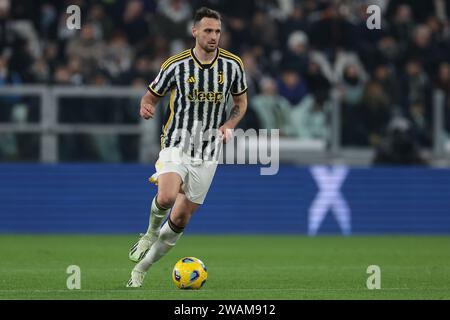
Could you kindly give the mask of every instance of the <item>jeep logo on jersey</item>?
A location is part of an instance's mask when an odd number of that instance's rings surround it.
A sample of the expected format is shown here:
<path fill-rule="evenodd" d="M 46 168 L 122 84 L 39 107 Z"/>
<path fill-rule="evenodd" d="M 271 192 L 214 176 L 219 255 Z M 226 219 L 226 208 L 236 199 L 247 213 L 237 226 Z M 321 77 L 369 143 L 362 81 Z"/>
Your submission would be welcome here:
<path fill-rule="evenodd" d="M 188 99 L 193 102 L 212 102 L 217 104 L 218 103 L 222 102 L 223 98 L 223 93 L 221 92 L 209 92 L 199 91 L 198 89 L 194 89 L 193 93 L 188 95 Z"/>

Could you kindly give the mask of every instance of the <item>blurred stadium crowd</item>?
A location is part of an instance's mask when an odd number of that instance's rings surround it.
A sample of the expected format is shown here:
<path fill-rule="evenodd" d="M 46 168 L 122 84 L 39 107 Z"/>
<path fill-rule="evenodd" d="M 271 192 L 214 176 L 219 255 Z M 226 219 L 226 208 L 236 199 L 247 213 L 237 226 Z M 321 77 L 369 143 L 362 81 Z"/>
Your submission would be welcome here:
<path fill-rule="evenodd" d="M 246 128 L 281 128 L 281 135 L 306 139 L 330 139 L 330 111 L 333 106 L 331 96 L 332 88 L 342 105 L 342 145 L 380 147 L 382 136 L 393 126 L 406 128 L 410 134 L 406 139 L 413 139 L 420 147 L 430 147 L 432 143 L 433 90 L 438 88 L 447 93 L 447 108 L 450 89 L 450 0 L 415 1 L 411 0 L 302 0 L 144 0 L 40 0 L 0 0 L 0 85 L 15 84 L 91 85 L 98 86 L 123 85 L 144 88 L 155 77 L 161 64 L 167 57 L 193 45 L 190 29 L 193 12 L 201 6 L 208 6 L 222 13 L 224 22 L 221 46 L 241 56 L 246 69 L 249 88 L 249 113 L 241 127 Z M 74 3 L 82 8 L 82 30 L 69 30 L 66 26 L 66 8 Z M 381 30 L 369 30 L 366 25 L 366 7 L 372 3 L 380 6 L 382 13 Z M 15 112 L 0 111 L 0 121 L 10 121 Z M 450 131 L 450 116 L 447 112 L 445 126 Z"/>

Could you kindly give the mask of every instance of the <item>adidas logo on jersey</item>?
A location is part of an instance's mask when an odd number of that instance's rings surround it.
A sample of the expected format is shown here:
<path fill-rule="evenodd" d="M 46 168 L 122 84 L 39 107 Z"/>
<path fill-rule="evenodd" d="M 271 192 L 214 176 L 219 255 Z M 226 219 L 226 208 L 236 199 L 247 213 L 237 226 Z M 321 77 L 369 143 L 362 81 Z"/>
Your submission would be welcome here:
<path fill-rule="evenodd" d="M 195 89 L 192 93 L 188 95 L 188 99 L 193 102 L 213 102 L 217 104 L 218 103 L 222 102 L 223 98 L 223 93 L 221 92 L 206 92 Z"/>
<path fill-rule="evenodd" d="M 194 76 L 190 76 L 187 80 L 188 83 L 195 83 L 196 81 Z"/>

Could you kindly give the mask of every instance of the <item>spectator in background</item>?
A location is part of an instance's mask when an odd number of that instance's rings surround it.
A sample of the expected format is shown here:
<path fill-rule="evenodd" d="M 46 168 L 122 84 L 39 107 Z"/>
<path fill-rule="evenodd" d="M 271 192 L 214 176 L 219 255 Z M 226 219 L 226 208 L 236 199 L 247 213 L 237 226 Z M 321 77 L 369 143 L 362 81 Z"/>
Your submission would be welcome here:
<path fill-rule="evenodd" d="M 105 45 L 103 41 L 95 37 L 95 32 L 94 27 L 90 24 L 86 24 L 81 28 L 79 36 L 71 40 L 67 48 L 67 56 L 76 56 L 82 59 L 82 64 L 88 68 L 95 68 L 98 64 L 104 57 L 105 51 Z"/>
<path fill-rule="evenodd" d="M 101 87 L 103 86 L 107 86 L 111 84 L 111 82 L 108 76 L 107 72 L 99 70 L 95 71 L 94 71 L 89 78 L 89 82 L 88 84 L 95 86 Z M 96 118 L 96 119 L 100 119 L 101 118 L 100 113 Z M 107 110 L 104 111 L 107 112 Z"/>
<path fill-rule="evenodd" d="M 363 146 L 368 144 L 368 133 L 363 120 L 365 117 L 361 103 L 363 98 L 365 83 L 362 76 L 354 65 L 349 65 L 344 70 L 343 81 L 338 87 L 338 92 L 340 96 L 341 108 L 342 132 L 342 145 Z"/>
<path fill-rule="evenodd" d="M 292 34 L 292 33 L 296 31 L 300 31 L 307 32 L 307 27 L 306 18 L 304 15 L 303 8 L 297 3 L 293 5 L 293 9 L 290 11 L 288 16 L 286 20 L 281 22 L 280 25 L 278 38 L 280 39 L 280 43 L 283 47 L 282 46 L 283 51 L 287 49 L 284 45 L 288 43 L 288 36 Z"/>
<path fill-rule="evenodd" d="M 5 54 L 4 56 L 0 55 L 0 86 L 5 85 L 15 85 L 20 84 L 22 83 L 22 79 L 19 73 L 15 72 L 14 70 L 10 70 L 10 68 L 8 63 L 8 59 Z"/>
<path fill-rule="evenodd" d="M 251 56 L 252 54 L 253 59 L 258 67 L 259 70 L 264 74 L 269 74 L 273 76 L 274 77 L 280 73 L 278 63 L 274 62 L 273 58 L 267 56 L 267 52 L 265 52 L 263 47 L 259 46 L 254 46 L 245 51 L 248 52 Z M 277 60 L 278 62 L 280 57 L 278 57 Z"/>
<path fill-rule="evenodd" d="M 365 81 L 365 77 L 355 65 L 351 64 L 345 66 L 343 70 L 342 79 L 339 81 L 340 85 L 338 85 L 342 98 L 343 104 L 350 107 L 359 105 L 361 101 L 364 89 Z"/>
<path fill-rule="evenodd" d="M 48 42 L 43 51 L 43 58 L 46 62 L 49 68 L 50 73 L 53 74 L 58 64 L 58 61 L 63 60 L 60 56 L 60 47 L 58 43 L 59 42 Z"/>
<path fill-rule="evenodd" d="M 391 105 L 397 104 L 400 99 L 399 87 L 396 79 L 392 69 L 389 65 L 385 64 L 380 64 L 375 66 L 372 77 L 372 80 L 377 83 L 381 86 L 383 90 L 383 94 L 386 95 L 388 100 Z"/>
<path fill-rule="evenodd" d="M 321 140 L 326 142 L 330 138 L 329 125 L 329 113 L 331 110 L 331 105 L 327 98 L 326 92 L 322 91 L 315 94 L 309 94 L 302 100 L 300 104 L 294 107 L 291 114 L 292 133 L 294 137 L 307 140 Z"/>
<path fill-rule="evenodd" d="M 402 4 L 397 7 L 395 11 L 395 15 L 391 21 L 391 33 L 399 43 L 402 48 L 406 48 L 408 43 L 408 39 L 410 39 L 412 35 L 414 27 L 414 19 L 412 13 L 411 7 L 406 4 Z"/>
<path fill-rule="evenodd" d="M 345 77 L 354 75 L 364 83 L 367 81 L 368 76 L 364 66 L 356 53 L 349 51 L 337 50 L 336 59 L 333 66 L 334 70 L 334 81 L 337 82 L 346 81 Z"/>
<path fill-rule="evenodd" d="M 308 64 L 306 73 L 305 78 L 308 84 L 310 92 L 314 95 L 324 95 L 327 97 L 329 92 L 331 88 L 331 84 L 329 80 L 324 76 L 321 68 L 319 64 L 314 60 L 310 60 Z"/>
<path fill-rule="evenodd" d="M 83 63 L 81 58 L 77 56 L 70 56 L 67 65 L 68 70 L 70 74 L 70 83 L 76 85 L 81 85 L 86 84 L 91 74 L 91 70 L 85 66 L 83 66 Z"/>
<path fill-rule="evenodd" d="M 410 122 L 403 118 L 395 118 L 390 122 L 385 134 L 376 150 L 375 156 L 373 162 L 376 165 L 426 165 L 427 163 L 426 159 L 421 154 L 418 145 L 411 130 Z"/>
<path fill-rule="evenodd" d="M 192 9 L 188 1 L 182 0 L 159 0 L 157 12 L 159 13 L 159 17 L 156 22 L 158 25 L 158 32 L 162 33 L 166 37 L 170 39 L 175 40 L 184 39 L 189 36 L 188 24 L 192 17 Z"/>
<path fill-rule="evenodd" d="M 3 67 L 3 73 L 7 72 L 9 76 L 17 79 L 13 80 L 11 77 L 10 81 L 16 81 L 19 77 L 21 82 L 29 82 L 31 79 L 30 69 L 35 57 L 31 52 L 35 53 L 33 50 L 38 42 L 37 37 L 29 21 L 24 21 L 14 20 L 12 17 L 11 9 L 11 4 L 9 0 L 0 1 L 0 55 L 6 59 L 1 63 L 7 63 Z M 3 79 L 7 78 L 4 74 Z"/>
<path fill-rule="evenodd" d="M 377 43 L 375 54 L 375 63 L 384 63 L 396 66 L 401 65 L 399 64 L 404 62 L 402 61 L 405 50 L 406 52 L 406 47 L 400 45 L 400 44 L 394 37 L 390 35 L 386 35 L 381 38 Z"/>
<path fill-rule="evenodd" d="M 135 58 L 134 62 L 132 66 L 128 71 L 123 73 L 119 79 L 119 83 L 123 85 L 128 85 L 138 79 L 147 84 L 143 87 L 147 86 L 150 80 L 155 78 L 158 72 L 153 66 L 151 57 L 146 55 L 142 55 Z"/>
<path fill-rule="evenodd" d="M 58 66 L 55 70 L 54 74 L 53 75 L 53 83 L 56 85 L 70 85 L 71 83 L 71 74 L 69 69 L 65 66 Z"/>
<path fill-rule="evenodd" d="M 136 45 L 144 40 L 148 33 L 148 25 L 144 15 L 144 6 L 142 0 L 132 0 L 127 3 L 125 10 L 123 14 L 122 21 L 123 29 L 131 45 Z"/>
<path fill-rule="evenodd" d="M 283 67 L 292 69 L 301 74 L 305 74 L 306 72 L 307 66 L 309 59 L 308 42 L 308 38 L 305 32 L 299 31 L 295 31 L 289 35 L 288 39 L 287 52 L 285 53 L 281 62 Z"/>
<path fill-rule="evenodd" d="M 446 62 L 440 64 L 439 73 L 437 83 L 437 87 L 444 91 L 444 113 L 445 119 L 444 126 L 448 137 L 450 134 L 450 64 Z"/>
<path fill-rule="evenodd" d="M 431 30 L 428 26 L 423 24 L 415 27 L 413 35 L 412 41 L 408 49 L 407 54 L 410 58 L 420 61 L 425 70 L 430 73 L 436 71 L 435 62 L 440 58 L 438 52 L 436 45 L 432 40 Z"/>
<path fill-rule="evenodd" d="M 150 58 L 150 64 L 152 69 L 158 72 L 161 65 L 168 57 L 170 50 L 170 44 L 168 40 L 162 34 L 158 34 L 147 38 L 141 46 L 133 47 L 134 57 L 146 56 Z"/>
<path fill-rule="evenodd" d="M 280 135 L 285 136 L 292 135 L 293 133 L 290 123 L 291 110 L 291 106 L 288 100 L 278 94 L 276 81 L 273 78 L 265 77 L 260 80 L 261 93 L 252 97 L 249 105 L 255 112 L 261 129 L 280 129 Z"/>
<path fill-rule="evenodd" d="M 32 79 L 31 82 L 34 83 L 46 84 L 50 83 L 51 77 L 51 72 L 46 60 L 44 58 L 40 58 L 34 62 L 31 68 Z"/>
<path fill-rule="evenodd" d="M 14 72 L 18 74 L 24 83 L 28 83 L 32 82 L 32 78 L 31 69 L 34 60 L 34 57 L 30 54 L 28 50 L 27 43 L 24 38 L 18 38 L 13 47 L 12 48 L 12 54 L 7 54 L 8 60 L 8 66 L 11 72 Z"/>
<path fill-rule="evenodd" d="M 240 0 L 228 0 L 222 4 L 221 12 L 223 13 L 226 18 L 225 23 L 233 41 L 231 42 L 231 46 L 230 50 L 233 52 L 239 52 L 241 48 L 240 49 L 240 44 L 246 44 L 251 43 L 251 38 L 249 32 L 249 24 L 248 20 L 256 10 L 256 0 L 248 0 L 244 1 Z"/>
<path fill-rule="evenodd" d="M 414 135 L 414 137 L 418 144 L 422 147 L 430 147 L 432 139 L 431 134 L 431 128 L 430 123 L 432 122 L 427 120 L 427 113 L 424 104 L 419 101 L 415 101 L 417 102 L 412 103 L 408 111 L 407 117 L 410 121 L 411 126 L 411 130 Z"/>
<path fill-rule="evenodd" d="M 0 134 L 0 158 L 6 159 L 12 161 L 20 159 L 19 155 L 20 153 L 18 146 L 17 136 L 15 134 L 7 132 Z M 0 97 L 0 122 L 18 122 L 14 114 L 17 114 L 17 110 L 21 110 L 21 98 L 16 96 L 9 96 L 3 97 Z M 22 82 L 19 74 L 13 71 L 9 70 L 8 61 L 6 57 L 0 55 L 0 86 L 19 84 Z"/>
<path fill-rule="evenodd" d="M 405 0 L 390 0 L 387 5 L 387 11 L 386 13 L 388 17 L 392 16 L 394 14 L 398 14 L 400 9 L 404 10 L 404 6 L 408 7 L 409 15 L 414 18 L 414 21 L 421 23 L 425 21 L 427 17 L 431 15 L 436 13 L 435 10 L 439 8 L 439 1 L 442 5 L 442 0 L 427 1 Z M 444 8 L 440 8 L 443 11 Z"/>
<path fill-rule="evenodd" d="M 292 105 L 296 105 L 305 97 L 308 92 L 308 88 L 304 80 L 296 70 L 286 69 L 281 72 L 281 75 L 278 79 L 277 83 L 278 91 L 280 95 L 286 98 Z"/>
<path fill-rule="evenodd" d="M 379 144 L 382 133 L 387 126 L 391 118 L 393 111 L 393 106 L 390 101 L 388 94 L 384 91 L 382 86 L 378 83 L 374 81 L 369 81 L 364 88 L 363 95 L 361 101 L 361 109 L 360 113 L 361 117 L 361 123 L 365 130 L 365 134 L 364 135 L 367 140 L 367 144 L 371 146 L 376 146 Z"/>
<path fill-rule="evenodd" d="M 430 106 L 431 100 L 431 89 L 428 76 L 423 68 L 419 60 L 411 59 L 406 64 L 404 73 L 401 82 L 402 90 L 403 94 L 402 105 L 405 114 L 408 114 L 410 106 L 416 103 L 422 104 L 428 110 L 425 110 L 427 119 L 430 120 L 431 110 Z"/>
<path fill-rule="evenodd" d="M 245 67 L 246 76 L 248 89 L 248 96 L 252 97 L 260 92 L 260 84 L 262 77 L 263 79 L 263 74 L 258 65 L 252 52 L 247 51 L 241 55 L 242 60 Z"/>
<path fill-rule="evenodd" d="M 444 62 L 440 63 L 438 68 L 437 75 L 435 78 L 435 86 L 441 90 L 446 94 L 449 95 L 450 93 L 450 63 L 448 62 Z"/>
<path fill-rule="evenodd" d="M 56 39 L 57 35 L 58 13 L 56 8 L 50 3 L 45 3 L 40 7 L 40 12 L 39 19 L 40 17 L 39 25 L 41 37 L 46 40 Z"/>
<path fill-rule="evenodd" d="M 344 10 L 339 10 L 340 4 L 327 1 L 323 1 L 319 3 L 319 9 L 312 22 L 308 31 L 311 36 L 311 44 L 317 49 L 323 51 L 330 60 L 333 60 L 337 49 L 342 49 L 346 50 L 353 49 L 358 42 L 357 38 L 356 26 L 350 22 L 345 15 Z"/>
<path fill-rule="evenodd" d="M 277 25 L 274 20 L 270 19 L 267 13 L 258 9 L 253 15 L 252 22 L 251 20 L 249 33 L 252 41 L 252 45 L 262 46 L 266 52 L 270 52 L 278 46 L 278 40 L 277 36 L 278 32 L 277 29 L 278 29 Z"/>
<path fill-rule="evenodd" d="M 450 94 L 448 94 L 445 96 L 444 103 L 444 118 L 445 116 L 444 123 L 445 133 L 447 141 L 450 139 Z"/>
<path fill-rule="evenodd" d="M 104 53 L 104 57 L 99 66 L 106 70 L 111 78 L 116 79 L 124 72 L 130 69 L 133 57 L 133 50 L 129 45 L 126 37 L 124 33 L 117 32 L 112 36 L 110 41 L 108 42 Z"/>
<path fill-rule="evenodd" d="M 99 38 L 107 40 L 113 35 L 114 25 L 111 17 L 106 14 L 103 6 L 99 4 L 95 4 L 89 9 L 87 21 L 99 32 Z"/>

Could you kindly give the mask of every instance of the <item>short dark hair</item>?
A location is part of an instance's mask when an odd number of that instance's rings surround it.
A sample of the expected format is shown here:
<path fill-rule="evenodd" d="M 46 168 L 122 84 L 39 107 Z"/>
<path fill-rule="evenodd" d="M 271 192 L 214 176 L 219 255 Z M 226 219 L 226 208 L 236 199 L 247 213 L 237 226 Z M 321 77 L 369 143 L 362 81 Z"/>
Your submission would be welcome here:
<path fill-rule="evenodd" d="M 196 11 L 194 17 L 194 24 L 195 24 L 205 17 L 208 18 L 212 18 L 221 21 L 221 17 L 220 13 L 216 11 L 206 7 L 202 7 Z"/>

